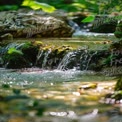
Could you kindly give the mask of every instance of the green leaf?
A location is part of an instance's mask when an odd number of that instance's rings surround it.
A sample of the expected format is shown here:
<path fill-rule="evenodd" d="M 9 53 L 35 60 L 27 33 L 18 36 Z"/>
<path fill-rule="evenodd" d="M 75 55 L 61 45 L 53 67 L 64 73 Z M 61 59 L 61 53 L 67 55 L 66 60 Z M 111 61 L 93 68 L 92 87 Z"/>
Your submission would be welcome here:
<path fill-rule="evenodd" d="M 85 4 L 78 3 L 74 3 L 70 5 L 80 8 L 84 8 L 85 10 L 86 6 Z"/>
<path fill-rule="evenodd" d="M 87 22 L 91 22 L 95 20 L 95 16 L 89 16 L 87 17 L 80 22 L 85 22 L 83 23 Z"/>
<path fill-rule="evenodd" d="M 22 55 L 24 54 L 21 52 L 21 51 L 14 48 L 10 48 L 8 51 L 8 54 L 12 54 L 15 53 Z"/>
<path fill-rule="evenodd" d="M 36 1 L 30 0 L 31 1 L 27 0 L 24 0 L 23 4 L 22 2 L 22 6 L 27 6 L 35 10 L 41 9 L 46 12 L 51 13 L 55 11 L 56 9 L 56 8 L 52 6 L 45 3 L 41 3 Z"/>

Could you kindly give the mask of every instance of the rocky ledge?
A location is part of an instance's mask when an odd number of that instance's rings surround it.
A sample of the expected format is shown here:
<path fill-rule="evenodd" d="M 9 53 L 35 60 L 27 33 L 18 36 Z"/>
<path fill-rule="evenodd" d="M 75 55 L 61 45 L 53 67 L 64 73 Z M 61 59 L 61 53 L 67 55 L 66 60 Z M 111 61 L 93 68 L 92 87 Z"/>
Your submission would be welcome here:
<path fill-rule="evenodd" d="M 41 11 L 25 10 L 19 10 L 17 11 L 6 11 L 0 12 L 0 37 L 3 38 L 21 38 L 30 37 L 71 37 L 73 32 L 73 29 L 69 26 L 65 20 L 64 21 L 62 16 L 62 18 L 53 16 L 48 14 Z"/>

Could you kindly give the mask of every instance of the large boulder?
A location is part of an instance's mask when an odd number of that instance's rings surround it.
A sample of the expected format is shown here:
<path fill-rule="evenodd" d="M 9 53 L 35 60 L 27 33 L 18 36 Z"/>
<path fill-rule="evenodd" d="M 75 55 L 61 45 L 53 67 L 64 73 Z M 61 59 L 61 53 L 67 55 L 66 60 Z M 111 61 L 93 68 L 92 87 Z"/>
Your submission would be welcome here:
<path fill-rule="evenodd" d="M 47 14 L 41 11 L 22 11 L 18 10 L 20 11 L 14 11 L 0 12 L 0 36 L 3 37 L 5 36 L 3 35 L 8 33 L 10 34 L 14 37 L 68 37 L 72 36 L 73 31 L 71 27 L 64 21 L 58 18 Z"/>
<path fill-rule="evenodd" d="M 114 17 L 104 16 L 96 16 L 95 20 L 93 22 L 91 27 L 89 28 L 90 32 L 105 33 L 114 33 L 117 25 L 117 21 Z"/>

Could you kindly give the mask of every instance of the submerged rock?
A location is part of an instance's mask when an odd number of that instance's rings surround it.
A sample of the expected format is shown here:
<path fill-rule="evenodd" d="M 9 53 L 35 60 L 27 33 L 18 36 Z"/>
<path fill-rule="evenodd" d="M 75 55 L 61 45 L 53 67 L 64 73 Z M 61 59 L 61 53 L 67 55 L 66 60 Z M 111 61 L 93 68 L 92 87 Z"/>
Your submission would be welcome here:
<path fill-rule="evenodd" d="M 87 83 L 89 84 L 84 84 L 79 87 L 79 90 L 84 89 L 95 89 L 97 87 L 97 83 Z"/>

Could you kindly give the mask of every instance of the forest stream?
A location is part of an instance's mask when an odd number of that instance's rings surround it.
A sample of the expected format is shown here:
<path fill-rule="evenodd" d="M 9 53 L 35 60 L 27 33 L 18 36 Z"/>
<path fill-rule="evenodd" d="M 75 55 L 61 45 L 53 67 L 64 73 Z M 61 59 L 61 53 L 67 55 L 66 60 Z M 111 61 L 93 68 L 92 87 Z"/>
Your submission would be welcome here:
<path fill-rule="evenodd" d="M 55 47 L 67 45 L 72 48 L 76 50 L 76 51 L 72 51 L 71 55 L 67 55 L 67 60 L 62 58 L 61 61 L 52 68 L 50 68 L 51 63 L 57 63 L 57 57 L 51 62 L 49 62 L 49 53 L 52 56 L 50 51 L 44 55 L 42 64 L 38 64 L 38 60 L 42 55 L 42 53 L 39 54 L 36 63 L 39 65 L 29 68 L 14 69 L 8 68 L 10 69 L 5 69 L 4 67 L 0 68 L 0 122 L 121 122 L 122 120 L 122 101 L 115 101 L 115 99 L 105 98 L 105 96 L 113 93 L 116 81 L 114 74 L 116 71 L 109 69 L 105 71 L 92 71 L 89 66 L 92 59 L 92 57 L 88 58 L 87 64 L 79 66 L 79 61 L 76 65 L 72 65 L 73 57 L 81 55 L 79 50 L 77 54 L 77 50 L 90 48 L 90 50 L 94 49 L 95 50 L 102 50 L 108 48 L 114 39 L 113 35 L 93 35 L 89 35 L 80 37 L 64 38 L 53 38 L 47 39 L 43 38 L 39 39 L 39 38 L 35 41 L 41 41 L 45 45 L 50 45 L 50 47 L 54 46 Z M 25 42 L 29 39 L 16 39 L 16 41 L 20 42 Z M 66 63 L 71 59 L 72 57 L 71 64 Z M 81 70 L 81 67 L 85 67 L 85 68 Z M 32 41 L 34 39 L 30 39 Z M 85 53 L 85 55 L 89 53 Z M 76 57 L 75 63 L 77 59 Z M 42 67 L 36 67 L 41 66 Z"/>
<path fill-rule="evenodd" d="M 0 122 L 122 122 L 122 0 L 0 0 Z"/>

